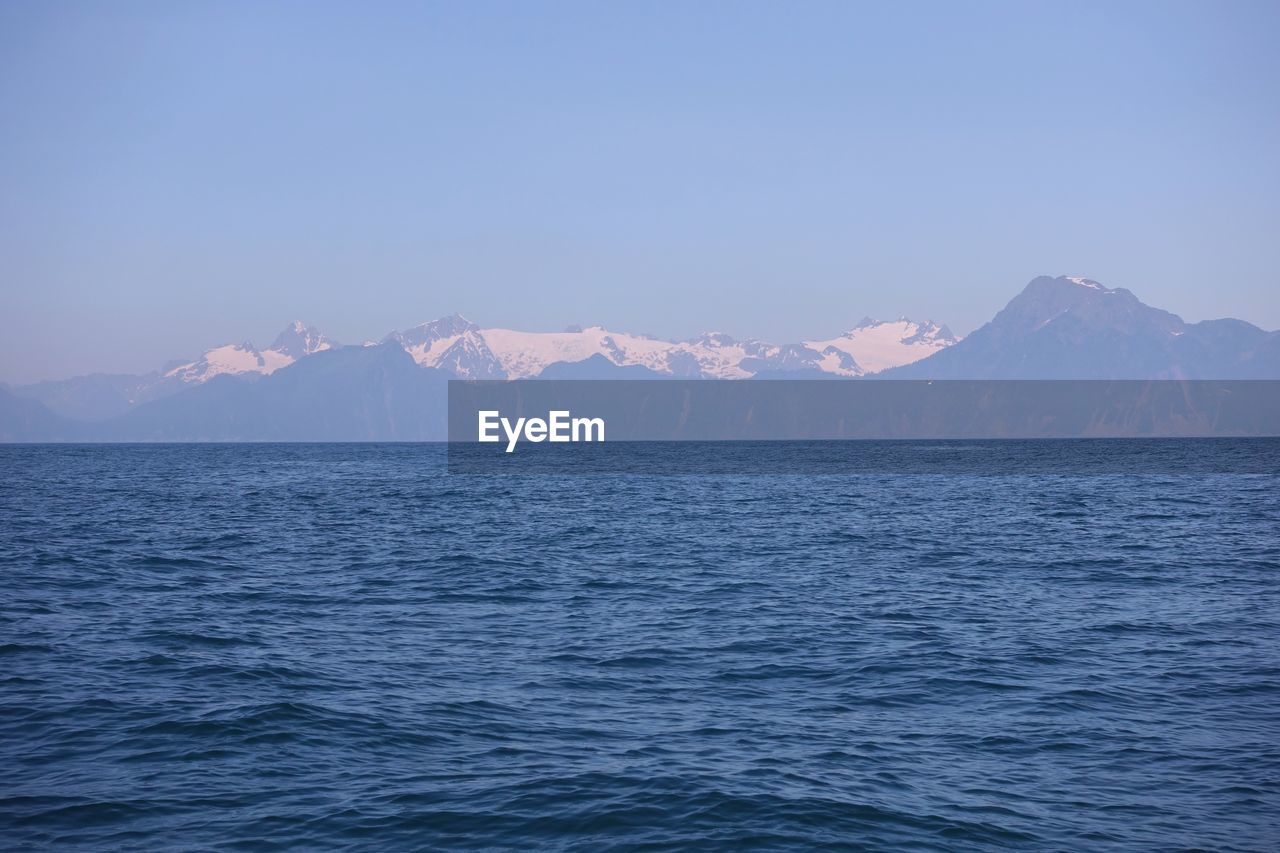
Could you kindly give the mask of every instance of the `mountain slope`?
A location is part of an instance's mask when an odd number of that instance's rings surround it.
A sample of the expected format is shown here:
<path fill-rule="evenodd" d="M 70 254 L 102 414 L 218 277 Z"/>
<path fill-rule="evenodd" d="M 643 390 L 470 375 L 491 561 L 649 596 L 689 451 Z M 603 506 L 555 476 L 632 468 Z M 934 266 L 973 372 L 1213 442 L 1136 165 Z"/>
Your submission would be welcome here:
<path fill-rule="evenodd" d="M 1077 379 L 1280 378 L 1280 333 L 1264 331 L 1240 320 L 1220 320 L 1188 324 L 1174 314 L 1146 305 L 1128 290 L 1108 288 L 1085 277 L 1043 277 L 1034 279 L 989 322 L 963 340 L 923 360 L 882 372 L 879 378 L 988 379 Z"/>
<path fill-rule="evenodd" d="M 37 400 L 18 396 L 0 387 L 0 442 L 23 442 L 68 441 L 80 439 L 85 425 L 64 418 L 51 411 L 43 404 Z"/>
<path fill-rule="evenodd" d="M 186 387 L 180 380 L 166 378 L 158 372 L 140 375 L 118 374 L 93 374 L 62 380 L 46 381 L 11 389 L 14 395 L 40 402 L 58 416 L 84 421 L 100 421 L 123 414 L 135 406 L 179 391 Z"/>
<path fill-rule="evenodd" d="M 640 365 L 617 365 L 601 354 L 597 353 L 584 360 L 573 362 L 554 362 L 543 369 L 536 378 L 545 380 L 584 379 L 659 379 L 669 378 Z"/>
<path fill-rule="evenodd" d="M 831 372 L 852 375 L 874 373 L 920 360 L 956 343 L 958 339 L 946 327 L 927 321 L 921 324 L 902 317 L 895 321 L 876 321 L 866 317 L 849 332 L 830 340 L 805 342 L 806 347 L 825 356 L 846 354 L 856 365 L 860 372 L 854 374 L 849 367 L 842 365 L 826 368 Z"/>
<path fill-rule="evenodd" d="M 335 345 L 316 329 L 295 321 L 278 335 L 270 348 L 260 351 L 252 343 L 230 344 L 206 350 L 198 360 L 167 365 L 164 370 L 143 374 L 93 374 L 62 380 L 40 382 L 11 389 L 18 396 L 37 400 L 60 416 L 83 421 L 103 421 L 123 414 L 143 404 L 163 398 L 223 375 L 267 375 L 311 354 L 328 349 Z"/>
<path fill-rule="evenodd" d="M 177 379 L 185 383 L 203 383 L 219 375 L 252 373 L 269 374 L 306 356 L 331 348 L 334 344 L 313 327 L 306 326 L 300 321 L 295 321 L 278 335 L 272 346 L 260 351 L 250 342 L 220 346 L 206 351 L 195 361 L 179 365 L 165 372 L 165 378 Z"/>
<path fill-rule="evenodd" d="M 175 395 L 145 405 L 102 425 L 96 436 L 102 439 L 122 441 L 376 441 L 431 440 L 444 438 L 447 373 L 420 368 L 398 344 L 372 346 L 330 348 L 262 377 L 220 376 Z"/>

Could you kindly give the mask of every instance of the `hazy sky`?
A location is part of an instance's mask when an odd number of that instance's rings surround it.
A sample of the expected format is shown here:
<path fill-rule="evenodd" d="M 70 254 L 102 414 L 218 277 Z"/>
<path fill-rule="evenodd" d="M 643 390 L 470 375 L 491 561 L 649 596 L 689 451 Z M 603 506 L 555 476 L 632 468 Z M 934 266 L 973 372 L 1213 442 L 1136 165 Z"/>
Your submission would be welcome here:
<path fill-rule="evenodd" d="M 0 381 L 20 382 L 92 371 L 141 371 L 220 343 L 249 339 L 263 346 L 295 316 L 351 343 L 457 311 L 483 324 L 550 330 L 581 322 L 681 338 L 709 329 L 779 341 L 836 335 L 864 315 L 929 317 L 968 333 L 1039 273 L 1088 275 L 1194 320 L 1229 315 L 1280 328 L 1280 3 L 808 2 L 489 3 L 15 2 L 0 3 Z"/>

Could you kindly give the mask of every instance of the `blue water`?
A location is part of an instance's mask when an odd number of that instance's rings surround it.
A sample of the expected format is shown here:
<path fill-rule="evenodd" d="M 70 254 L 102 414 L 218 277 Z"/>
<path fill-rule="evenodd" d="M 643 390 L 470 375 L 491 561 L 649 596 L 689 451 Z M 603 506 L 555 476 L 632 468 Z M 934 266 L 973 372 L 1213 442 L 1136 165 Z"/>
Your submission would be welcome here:
<path fill-rule="evenodd" d="M 1275 849 L 1280 836 L 1280 490 L 1277 476 L 470 477 L 444 474 L 443 448 L 431 445 L 0 447 L 0 847 L 7 849 L 796 849 L 862 847 L 893 849 Z M 1207 446 L 1190 440 L 1178 451 L 1199 457 Z"/>

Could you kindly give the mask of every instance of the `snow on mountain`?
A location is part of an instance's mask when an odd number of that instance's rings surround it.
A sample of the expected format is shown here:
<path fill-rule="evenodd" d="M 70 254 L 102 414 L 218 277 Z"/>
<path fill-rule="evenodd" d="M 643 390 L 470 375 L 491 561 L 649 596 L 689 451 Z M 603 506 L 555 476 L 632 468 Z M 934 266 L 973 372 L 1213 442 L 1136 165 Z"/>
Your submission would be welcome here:
<path fill-rule="evenodd" d="M 662 377 L 739 379 L 760 376 L 827 374 L 837 376 L 858 376 L 921 359 L 957 340 L 942 326 L 905 320 L 883 323 L 865 320 L 846 334 L 832 340 L 780 345 L 754 340 L 741 341 L 721 332 L 708 332 L 686 341 L 668 341 L 645 335 L 616 332 L 597 326 L 554 332 L 530 332 L 500 328 L 483 328 L 457 314 L 386 335 L 382 343 L 393 342 L 407 352 L 417 364 L 471 379 L 533 378 L 555 364 L 557 373 L 573 373 L 567 366 L 591 361 L 597 374 L 603 366 L 634 367 Z M 20 391 L 69 416 L 93 420 L 127 411 L 132 407 L 222 375 L 267 376 L 310 355 L 339 346 L 315 328 L 296 321 L 281 331 L 269 348 L 259 349 L 250 342 L 213 347 L 193 361 L 172 362 L 156 373 L 140 376 L 83 378 L 34 385 Z"/>
<path fill-rule="evenodd" d="M 482 329 L 464 318 L 456 315 L 389 335 L 387 339 L 398 342 L 423 366 L 442 368 L 468 378 L 529 378 L 538 376 L 551 364 L 579 363 L 598 355 L 618 366 L 639 366 L 667 376 L 707 376 L 721 378 L 744 378 L 752 374 L 740 366 L 746 358 L 769 355 L 778 348 L 756 342 L 740 343 L 725 335 L 709 334 L 691 341 L 672 342 L 641 335 L 612 332 L 599 326 L 555 332 L 530 332 L 500 328 Z"/>
<path fill-rule="evenodd" d="M 226 374 L 270 374 L 307 355 L 331 348 L 333 344 L 316 329 L 295 321 L 278 335 L 271 348 L 259 351 L 252 343 L 230 344 L 207 350 L 199 359 L 173 367 L 164 373 L 165 379 L 176 379 L 185 383 L 203 383 L 216 376 Z"/>
<path fill-rule="evenodd" d="M 281 353 L 295 359 L 332 348 L 333 343 L 326 338 L 314 327 L 307 326 L 300 321 L 295 321 L 279 334 L 269 350 Z"/>
<path fill-rule="evenodd" d="M 833 340 L 780 346 L 756 340 L 739 341 L 720 332 L 709 332 L 687 341 L 668 341 L 642 335 L 610 331 L 601 326 L 573 327 L 562 332 L 530 332 L 501 328 L 482 328 L 457 314 L 388 335 L 386 339 L 400 344 L 420 365 L 444 369 L 467 378 L 529 378 L 541 375 L 550 365 L 576 364 L 598 356 L 617 366 L 637 366 L 661 375 L 675 377 L 746 378 L 763 373 L 823 372 L 841 376 L 857 376 L 921 359 L 956 340 L 945 327 L 903 319 L 888 324 L 865 320 L 849 333 Z"/>
<path fill-rule="evenodd" d="M 476 379 L 535 378 L 553 364 L 563 374 L 568 366 L 592 360 L 599 372 L 598 357 L 617 367 L 636 367 L 665 377 L 738 379 L 759 376 L 822 374 L 853 377 L 913 362 L 957 341 L 944 327 L 902 319 L 891 322 L 862 321 L 851 331 L 832 340 L 780 345 L 754 340 L 738 340 L 721 332 L 708 332 L 686 341 L 668 341 L 645 335 L 616 332 L 597 326 L 554 332 L 531 332 L 500 328 L 484 328 L 456 314 L 387 335 L 382 342 L 395 342 L 420 366 L 440 369 L 459 377 Z M 296 320 L 279 333 L 269 348 L 259 349 L 250 342 L 213 347 L 193 361 L 171 363 L 152 375 L 99 380 L 89 390 L 81 380 L 39 384 L 23 391 L 72 416 L 93 419 L 117 414 L 139 404 L 224 375 L 255 377 L 271 374 L 307 356 L 339 346 L 313 327 Z"/>
<path fill-rule="evenodd" d="M 829 372 L 852 376 L 868 374 L 915 362 L 959 341 L 947 327 L 928 321 L 920 323 L 902 317 L 894 321 L 876 321 L 866 317 L 850 331 L 836 338 L 823 341 L 807 341 L 804 346 L 823 355 L 823 369 Z M 856 366 L 852 366 L 839 360 L 840 353 L 849 356 Z"/>
<path fill-rule="evenodd" d="M 1037 277 L 981 330 L 963 341 L 934 321 L 863 319 L 849 331 L 834 338 L 779 345 L 711 332 L 681 342 L 610 330 L 598 325 L 555 332 L 534 332 L 503 328 L 484 328 L 457 314 L 389 334 L 382 340 L 399 346 L 420 366 L 439 369 L 457 377 L 480 379 L 517 379 L 538 377 L 554 365 L 554 375 L 605 375 L 612 368 L 633 368 L 664 377 L 739 378 L 896 376 L 1021 377 L 1209 377 L 1270 375 L 1280 336 L 1235 320 L 1188 324 L 1173 314 L 1143 304 L 1130 292 L 1081 276 Z M 282 331 L 270 348 L 260 351 L 249 342 L 212 348 L 199 359 L 172 367 L 142 389 L 114 394 L 128 405 L 221 375 L 268 375 L 306 356 L 336 346 L 315 329 L 297 321 Z M 36 389 L 58 404 L 65 395 L 60 388 Z"/>
<path fill-rule="evenodd" d="M 475 379 L 493 379 L 504 378 L 506 373 L 475 324 L 457 313 L 401 332 L 393 332 L 385 337 L 384 342 L 395 342 L 404 348 L 420 366 L 446 369 L 458 376 Z"/>
<path fill-rule="evenodd" d="M 620 366 L 636 365 L 661 374 L 673 376 L 706 376 L 718 378 L 741 378 L 751 375 L 739 365 L 757 346 L 750 343 L 740 343 L 724 335 L 707 335 L 691 341 L 672 342 L 641 335 L 612 332 L 598 325 L 575 332 L 543 333 L 498 329 L 482 329 L 482 335 L 501 363 L 509 378 L 526 378 L 539 375 L 548 365 L 560 362 L 581 362 L 597 354 Z"/>

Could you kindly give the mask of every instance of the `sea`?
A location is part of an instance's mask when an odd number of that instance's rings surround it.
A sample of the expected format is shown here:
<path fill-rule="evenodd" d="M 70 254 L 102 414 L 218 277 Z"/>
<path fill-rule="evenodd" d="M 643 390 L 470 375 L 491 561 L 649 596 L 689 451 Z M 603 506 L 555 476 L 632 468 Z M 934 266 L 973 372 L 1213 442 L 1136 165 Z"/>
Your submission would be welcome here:
<path fill-rule="evenodd" d="M 1158 472 L 1098 470 L 1073 465 L 1071 443 L 1056 448 L 1062 463 L 1027 473 L 987 470 L 848 473 L 519 475 L 450 473 L 444 444 L 0 445 L 0 850 L 176 850 L 1274 850 L 1280 847 L 1280 475 L 1203 471 L 1221 443 L 1169 439 Z"/>

